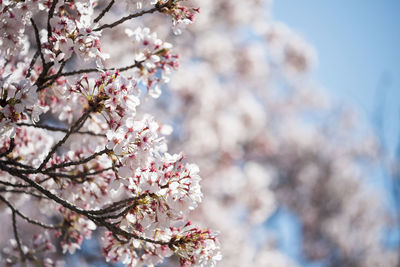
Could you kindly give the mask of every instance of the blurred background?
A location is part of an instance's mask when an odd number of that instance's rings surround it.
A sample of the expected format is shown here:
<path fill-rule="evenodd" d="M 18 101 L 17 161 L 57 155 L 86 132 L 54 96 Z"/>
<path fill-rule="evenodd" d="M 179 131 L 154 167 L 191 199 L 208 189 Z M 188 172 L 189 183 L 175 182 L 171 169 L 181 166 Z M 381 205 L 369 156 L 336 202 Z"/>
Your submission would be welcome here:
<path fill-rule="evenodd" d="M 400 21 L 400 2 L 395 0 L 372 1 L 352 0 L 324 1 L 312 0 L 298 1 L 280 0 L 273 3 L 273 14 L 276 19 L 286 23 L 314 46 L 318 54 L 318 66 L 314 72 L 314 79 L 328 91 L 330 95 L 355 107 L 361 115 L 373 125 L 385 144 L 389 152 L 394 155 L 399 140 L 400 104 L 400 48 L 400 33 L 399 29 Z"/>
<path fill-rule="evenodd" d="M 400 43 L 400 2 L 395 0 L 373 1 L 354 0 L 324 1 L 312 0 L 298 1 L 281 0 L 273 2 L 273 15 L 276 20 L 285 22 L 288 26 L 303 36 L 315 49 L 318 55 L 318 63 L 313 72 L 313 79 L 338 103 L 343 103 L 358 111 L 358 118 L 374 130 L 387 154 L 378 171 L 370 178 L 369 183 L 379 187 L 391 212 L 395 215 L 400 206 L 399 197 L 400 190 L 398 173 L 400 154 Z M 284 221 L 270 223 L 275 227 L 280 227 L 281 235 L 281 248 L 301 262 L 301 251 L 294 240 L 301 240 L 296 218 L 285 215 Z M 384 238 L 387 245 L 395 249 L 399 249 L 400 235 L 399 227 L 387 231 Z M 304 266 L 315 266 L 309 263 L 303 262 Z"/>

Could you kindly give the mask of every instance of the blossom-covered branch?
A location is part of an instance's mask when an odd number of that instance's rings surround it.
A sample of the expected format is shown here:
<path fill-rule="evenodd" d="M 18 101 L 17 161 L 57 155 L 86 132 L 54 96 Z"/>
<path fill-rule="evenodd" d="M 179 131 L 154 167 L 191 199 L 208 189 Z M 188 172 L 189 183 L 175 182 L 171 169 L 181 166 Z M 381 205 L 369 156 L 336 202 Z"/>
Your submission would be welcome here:
<path fill-rule="evenodd" d="M 130 41 L 134 52 L 128 55 L 133 63 L 123 68 L 106 68 L 108 56 L 102 51 L 102 41 L 105 34 L 112 34 L 112 29 L 122 23 L 157 11 L 172 17 L 173 27 L 192 20 L 196 9 L 184 7 L 180 0 L 136 1 L 127 4 L 142 10 L 120 17 L 110 24 L 98 22 L 107 20 L 111 9 L 118 8 L 112 0 L 103 9 L 97 9 L 98 1 L 90 0 L 54 1 L 1 1 L 0 26 L 2 37 L 0 44 L 0 145 L 0 201 L 12 211 L 11 224 L 14 236 L 0 258 L 10 265 L 30 262 L 54 267 L 58 263 L 49 258 L 56 251 L 52 243 L 59 242 L 64 252 L 74 253 L 96 228 L 103 228 L 103 250 L 106 260 L 119 261 L 129 266 L 153 265 L 172 255 L 178 257 L 182 265 L 213 266 L 220 258 L 216 234 L 207 229 L 193 226 L 187 218 L 188 213 L 196 208 L 202 197 L 197 165 L 186 163 L 182 154 L 168 154 L 165 136 L 170 128 L 141 110 L 140 105 L 144 98 L 160 96 L 162 84 L 168 82 L 170 73 L 178 67 L 178 56 L 173 53 L 172 45 L 159 38 L 146 27 L 126 28 L 125 38 Z M 36 227 L 32 246 L 28 246 L 22 226 L 17 217 L 22 218 L 25 223 Z"/>

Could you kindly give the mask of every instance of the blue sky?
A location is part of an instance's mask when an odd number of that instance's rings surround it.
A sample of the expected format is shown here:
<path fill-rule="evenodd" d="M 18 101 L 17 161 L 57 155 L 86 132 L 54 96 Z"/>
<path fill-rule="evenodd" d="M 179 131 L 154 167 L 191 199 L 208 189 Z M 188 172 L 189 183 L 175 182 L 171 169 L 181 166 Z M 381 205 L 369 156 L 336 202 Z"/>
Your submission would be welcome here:
<path fill-rule="evenodd" d="M 343 101 L 357 108 L 360 113 L 368 120 L 372 122 L 377 104 L 383 101 L 383 111 L 384 121 L 382 135 L 389 151 L 393 153 L 397 140 L 399 130 L 400 112 L 400 0 L 301 0 L 274 0 L 273 13 L 275 18 L 285 23 L 298 32 L 310 43 L 314 46 L 318 54 L 319 63 L 315 71 L 314 77 L 317 83 L 325 88 L 339 101 Z"/>

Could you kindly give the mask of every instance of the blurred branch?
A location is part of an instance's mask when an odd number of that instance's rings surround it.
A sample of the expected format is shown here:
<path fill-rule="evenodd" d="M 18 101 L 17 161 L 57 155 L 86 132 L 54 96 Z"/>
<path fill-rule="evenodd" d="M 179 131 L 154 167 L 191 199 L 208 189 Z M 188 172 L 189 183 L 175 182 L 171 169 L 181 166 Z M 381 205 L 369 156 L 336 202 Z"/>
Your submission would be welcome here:
<path fill-rule="evenodd" d="M 94 23 L 96 23 L 100 21 L 103 17 L 111 8 L 115 2 L 115 0 L 112 0 L 107 6 L 105 9 L 103 9 L 101 13 L 94 19 Z"/>
<path fill-rule="evenodd" d="M 92 30 L 95 31 L 99 31 L 108 28 L 112 28 L 118 26 L 118 25 L 123 23 L 128 20 L 142 16 L 145 14 L 148 14 L 156 12 L 162 12 L 162 9 L 169 6 L 171 1 L 171 0 L 161 4 L 156 4 L 156 6 L 154 8 L 136 13 L 131 14 L 116 21 L 110 24 L 104 24 Z"/>

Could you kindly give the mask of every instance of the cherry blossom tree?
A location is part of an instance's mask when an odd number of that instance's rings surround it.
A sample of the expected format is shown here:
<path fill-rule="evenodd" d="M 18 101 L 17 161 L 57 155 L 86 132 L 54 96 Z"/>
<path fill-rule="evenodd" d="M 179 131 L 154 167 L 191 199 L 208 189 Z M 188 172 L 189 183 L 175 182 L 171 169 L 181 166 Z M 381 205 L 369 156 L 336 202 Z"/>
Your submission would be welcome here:
<path fill-rule="evenodd" d="M 172 134 L 170 146 L 184 151 L 199 164 L 204 179 L 202 183 L 205 197 L 201 206 L 192 213 L 193 220 L 220 230 L 220 237 L 223 257 L 220 266 L 295 266 L 294 262 L 279 251 L 274 237 L 275 233 L 265 229 L 269 220 L 282 206 L 290 210 L 298 219 L 302 234 L 301 247 L 304 261 L 317 261 L 325 266 L 397 266 L 396 252 L 387 248 L 383 242 L 383 234 L 390 221 L 380 193 L 366 184 L 375 168 L 382 156 L 380 147 L 374 135 L 350 109 L 338 106 L 322 93 L 313 81 L 312 72 L 317 60 L 315 51 L 303 38 L 283 23 L 276 21 L 271 13 L 271 1 L 201 0 L 193 3 L 201 6 L 201 12 L 196 19 L 196 23 L 183 32 L 178 44 L 183 54 L 180 69 L 172 75 L 167 97 L 163 105 L 155 104 L 150 110 L 159 109 L 159 116 L 172 125 L 179 125 L 179 130 Z M 158 31 L 168 34 L 158 22 L 153 22 Z M 114 58 L 122 58 L 116 50 Z"/>
<path fill-rule="evenodd" d="M 137 26 L 133 28 L 124 27 L 125 37 L 131 43 L 130 64 L 125 66 L 104 67 L 108 56 L 102 49 L 103 38 L 126 21 L 155 13 L 172 18 L 173 32 L 181 31 L 181 25 L 191 23 L 199 10 L 179 0 L 126 1 L 126 5 L 134 11 L 114 6 L 117 1 L 102 3 L 92 0 L 51 1 L 43 0 L 19 1 L 0 1 L 0 75 L 1 93 L 0 124 L 1 160 L 0 197 L 2 217 L 7 218 L 2 235 L 2 241 L 9 240 L 1 255 L 1 266 L 58 266 L 63 264 L 50 258 L 59 246 L 63 252 L 75 253 L 85 238 L 90 238 L 93 230 L 101 228 L 103 253 L 106 261 L 121 262 L 128 266 L 152 266 L 174 254 L 182 266 L 213 266 L 221 258 L 215 233 L 192 224 L 187 218 L 188 212 L 196 208 L 202 198 L 198 166 L 186 162 L 182 153 L 169 155 L 165 139 L 170 127 L 158 122 L 157 118 L 147 113 L 139 112 L 141 103 L 150 97 L 158 98 L 162 84 L 168 82 L 169 76 L 177 67 L 178 56 L 170 43 L 161 39 L 146 27 Z M 111 9 L 119 15 L 108 23 L 105 19 Z"/>
<path fill-rule="evenodd" d="M 286 25 L 273 19 L 270 0 L 204 0 L 40 1 L 0 1 L 1 107 L 0 194 L 3 232 L 0 244 L 4 248 L 0 257 L 3 265 L 62 266 L 63 253 L 76 253 L 86 238 L 95 237 L 111 267 L 117 261 L 129 266 L 155 265 L 172 266 L 236 266 L 296 266 L 296 262 L 280 251 L 274 232 L 267 229 L 266 224 L 282 206 L 297 215 L 302 232 L 302 252 L 305 260 L 322 262 L 326 266 L 397 266 L 396 254 L 382 245 L 382 233 L 389 222 L 378 193 L 364 183 L 370 175 L 366 166 L 377 164 L 381 155 L 379 144 L 350 110 L 339 108 L 320 92 L 311 75 L 316 62 L 316 53 L 306 41 Z M 91 266 L 93 259 L 86 254 L 80 259 L 79 266 Z M 218 230 L 220 235 L 210 231 L 206 227 Z"/>

